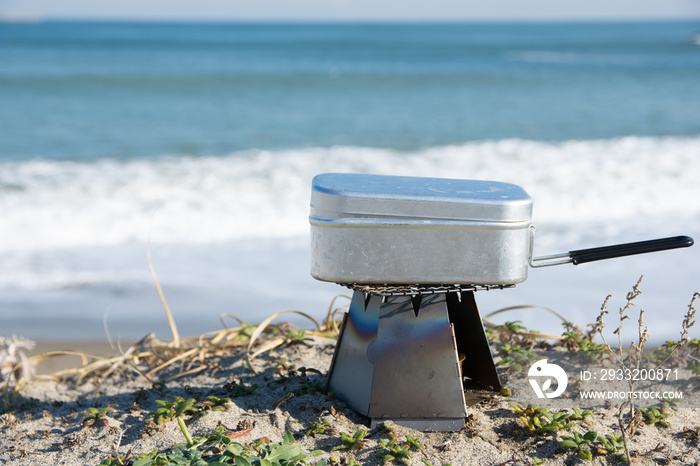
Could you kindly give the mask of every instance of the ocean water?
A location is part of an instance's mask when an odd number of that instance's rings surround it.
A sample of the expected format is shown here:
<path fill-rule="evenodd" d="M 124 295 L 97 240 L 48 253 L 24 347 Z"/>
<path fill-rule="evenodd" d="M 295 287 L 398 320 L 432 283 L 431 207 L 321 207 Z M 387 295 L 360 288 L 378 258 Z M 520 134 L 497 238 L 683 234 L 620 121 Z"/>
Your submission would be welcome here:
<path fill-rule="evenodd" d="M 333 297 L 347 290 L 309 277 L 309 202 L 311 177 L 322 172 L 351 172 L 498 180 L 519 184 L 534 198 L 534 223 L 538 226 L 535 255 L 672 235 L 700 235 L 700 47 L 694 42 L 700 23 L 390 24 L 210 24 L 48 22 L 36 24 L 0 24 L 0 334 L 20 334 L 32 338 L 102 340 L 107 326 L 112 337 L 132 340 L 152 331 L 167 338 L 167 323 L 147 265 L 149 239 L 153 264 L 182 334 L 192 336 L 221 327 L 219 316 L 226 312 L 255 323 L 277 311 L 293 308 L 323 319 Z M 614 311 L 641 274 L 645 276 L 639 303 L 654 340 L 675 338 L 693 293 L 700 290 L 700 246 L 583 265 L 531 270 L 529 280 L 510 290 L 477 293 L 482 314 L 507 306 L 533 304 L 553 308 L 581 326 L 594 321 L 605 297 L 611 293 Z M 521 319 L 528 326 L 559 334 L 561 323 L 543 311 L 529 310 L 494 316 L 494 322 Z"/>

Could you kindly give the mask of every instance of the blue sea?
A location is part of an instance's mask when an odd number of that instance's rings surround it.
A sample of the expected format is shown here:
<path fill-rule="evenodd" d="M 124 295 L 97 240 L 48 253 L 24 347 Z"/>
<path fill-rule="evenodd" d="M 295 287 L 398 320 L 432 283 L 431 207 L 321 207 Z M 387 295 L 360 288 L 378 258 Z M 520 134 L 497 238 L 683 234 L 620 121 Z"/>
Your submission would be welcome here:
<path fill-rule="evenodd" d="M 624 23 L 287 24 L 46 22 L 31 24 L 0 23 L 0 335 L 18 334 L 37 339 L 105 339 L 105 326 L 112 338 L 137 339 L 151 331 L 166 339 L 169 328 L 146 262 L 149 240 L 153 265 L 182 334 L 192 336 L 220 328 L 219 315 L 228 313 L 254 323 L 279 310 L 296 309 L 323 319 L 333 297 L 348 290 L 310 278 L 308 211 L 311 177 L 322 172 L 352 172 L 496 180 L 519 184 L 535 199 L 536 255 L 679 234 L 700 236 L 700 22 Z M 581 265 L 531 270 L 528 280 L 511 290 L 476 294 L 483 314 L 507 306 L 530 304 L 552 308 L 582 326 L 594 321 L 605 297 L 612 293 L 611 307 L 620 306 L 632 285 L 644 274 L 640 302 L 654 340 L 675 338 L 693 293 L 700 290 L 700 246 L 687 249 Z M 493 321 L 522 320 L 528 327 L 559 334 L 561 325 L 546 312 L 529 310 L 498 315 Z"/>

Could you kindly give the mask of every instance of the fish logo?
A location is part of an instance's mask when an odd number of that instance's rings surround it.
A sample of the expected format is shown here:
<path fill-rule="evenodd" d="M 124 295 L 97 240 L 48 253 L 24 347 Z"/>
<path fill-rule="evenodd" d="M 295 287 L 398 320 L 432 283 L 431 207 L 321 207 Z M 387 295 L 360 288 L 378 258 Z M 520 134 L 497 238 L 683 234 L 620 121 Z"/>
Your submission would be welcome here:
<path fill-rule="evenodd" d="M 530 368 L 528 372 L 528 377 L 548 377 L 540 386 L 537 380 L 530 378 L 529 382 L 538 398 L 555 398 L 560 396 L 566 389 L 568 382 L 568 378 L 566 372 L 559 366 L 555 364 L 547 362 L 547 359 L 542 359 L 535 362 Z M 551 387 L 552 379 L 556 380 L 557 386 L 556 390 L 549 392 L 546 391 Z"/>

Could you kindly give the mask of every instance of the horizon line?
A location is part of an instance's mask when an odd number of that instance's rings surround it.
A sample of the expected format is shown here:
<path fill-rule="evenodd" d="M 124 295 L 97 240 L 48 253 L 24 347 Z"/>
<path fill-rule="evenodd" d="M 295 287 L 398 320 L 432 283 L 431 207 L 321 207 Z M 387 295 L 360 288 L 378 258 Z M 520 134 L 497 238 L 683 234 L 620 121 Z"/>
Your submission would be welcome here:
<path fill-rule="evenodd" d="M 197 18 L 175 17 L 152 17 L 88 16 L 84 17 L 76 16 L 47 16 L 9 12 L 0 14 L 0 23 L 25 23 L 30 24 L 58 22 L 126 23 L 166 23 L 199 24 L 207 23 L 222 24 L 394 24 L 468 24 L 481 23 L 512 24 L 525 23 L 529 24 L 544 23 L 621 23 L 700 22 L 700 16 L 691 18 L 678 16 L 658 17 L 583 17 L 579 18 L 565 17 L 519 18 L 424 18 L 295 18 L 261 18 L 257 17 L 241 18 L 223 18 L 207 17 Z"/>

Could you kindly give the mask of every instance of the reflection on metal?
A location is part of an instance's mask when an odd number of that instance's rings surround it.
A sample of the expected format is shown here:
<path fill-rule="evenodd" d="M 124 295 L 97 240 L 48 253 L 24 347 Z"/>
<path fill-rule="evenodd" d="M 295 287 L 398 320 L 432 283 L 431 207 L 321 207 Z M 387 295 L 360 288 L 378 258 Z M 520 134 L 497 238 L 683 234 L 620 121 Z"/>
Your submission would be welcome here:
<path fill-rule="evenodd" d="M 369 416 L 374 419 L 419 418 L 457 418 L 466 416 L 466 411 L 452 326 L 449 321 L 444 296 L 435 296 L 424 300 L 417 317 L 410 300 L 402 297 L 389 298 L 380 309 L 377 339 L 369 346 L 367 356 L 374 369 L 372 384 L 372 397 L 369 408 Z"/>
<path fill-rule="evenodd" d="M 356 291 L 342 328 L 328 378 L 327 389 L 353 409 L 372 419 L 372 424 L 385 420 L 423 431 L 455 431 L 463 428 L 467 405 L 463 383 L 464 379 L 460 365 L 460 353 L 464 356 L 462 362 L 468 382 L 480 388 L 500 389 L 500 384 L 472 292 L 423 295 L 417 299 L 409 295 L 387 297 Z M 470 404 L 478 402 L 480 397 L 467 395 Z"/>
<path fill-rule="evenodd" d="M 332 392 L 355 410 L 366 415 L 370 401 L 373 366 L 366 357 L 369 344 L 376 338 L 379 312 L 380 297 L 370 297 L 366 311 L 364 296 L 359 293 L 354 293 L 349 311 L 345 318 L 336 348 L 327 384 L 327 391 Z"/>

